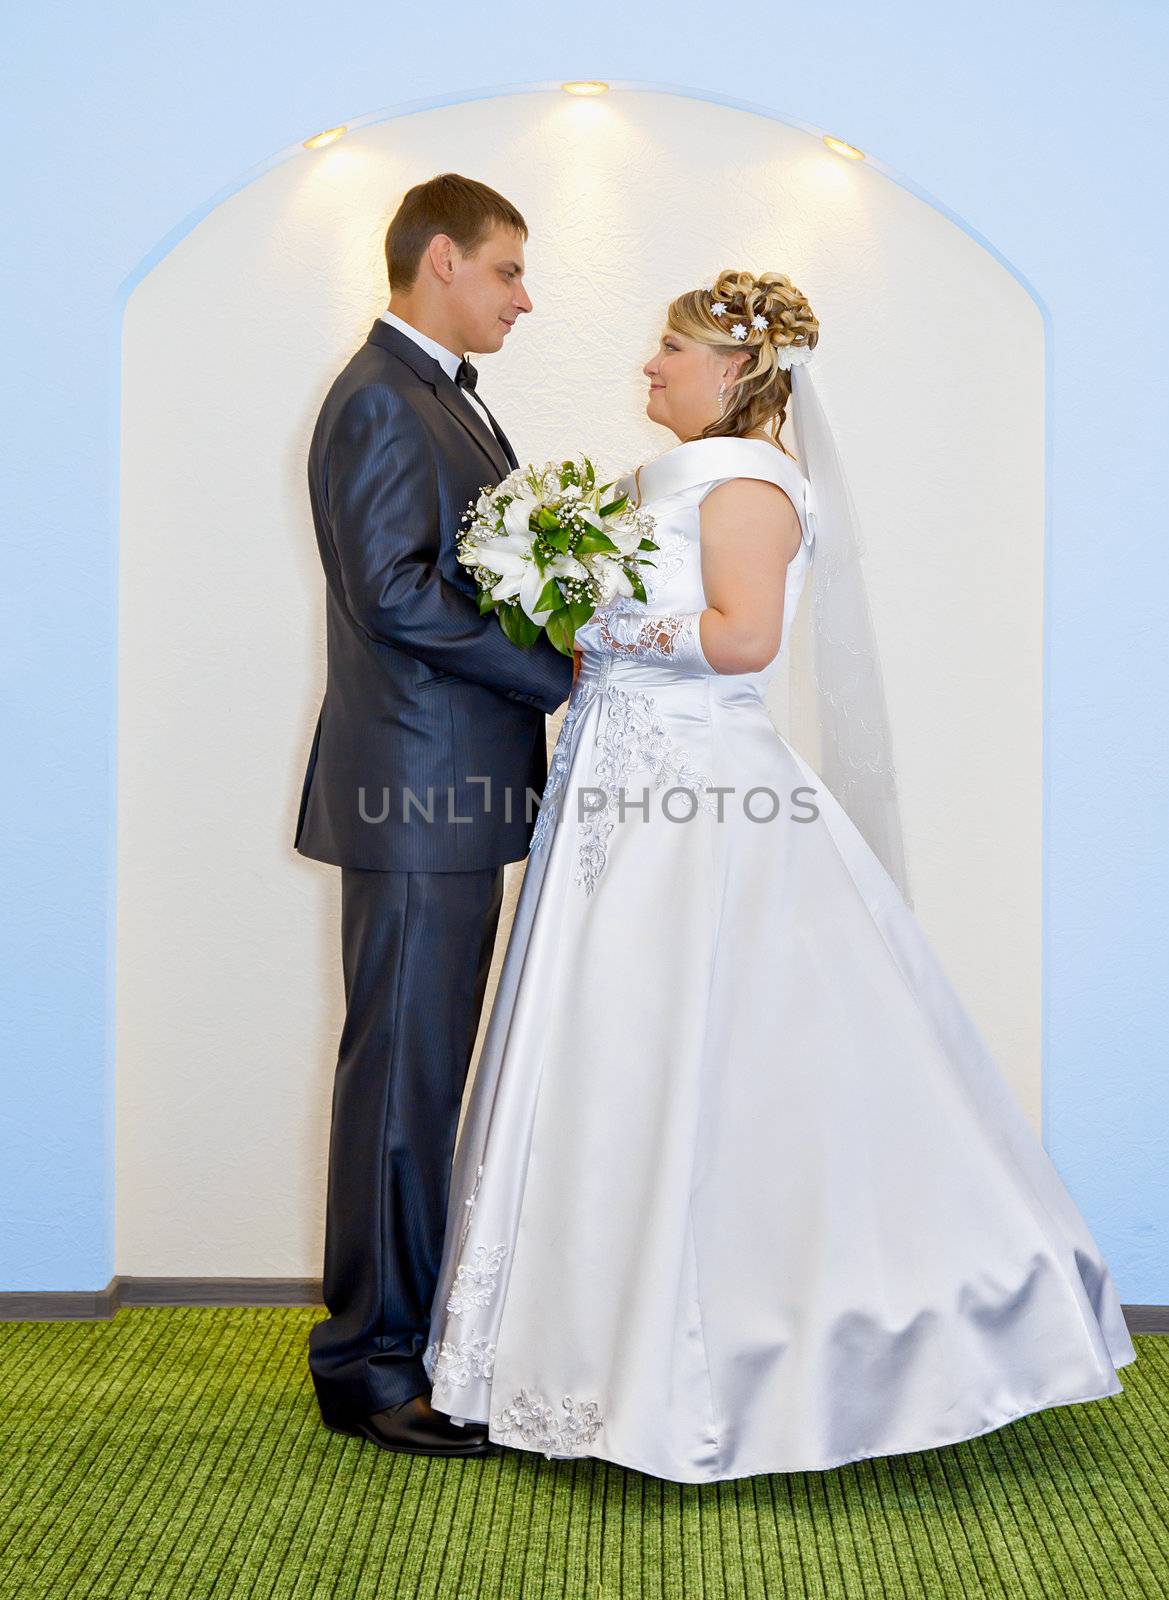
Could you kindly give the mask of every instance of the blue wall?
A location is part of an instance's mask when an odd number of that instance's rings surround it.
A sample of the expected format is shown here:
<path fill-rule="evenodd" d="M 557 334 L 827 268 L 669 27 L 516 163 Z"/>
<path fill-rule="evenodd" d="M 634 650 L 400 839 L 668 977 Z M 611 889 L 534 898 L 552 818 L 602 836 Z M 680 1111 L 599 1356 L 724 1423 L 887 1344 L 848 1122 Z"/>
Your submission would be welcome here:
<path fill-rule="evenodd" d="M 1169 1191 L 1162 1178 L 1169 1098 L 1165 1051 L 1167 653 L 1164 645 L 1169 475 L 1163 159 L 1169 23 L 1155 4 L 1013 3 L 775 5 L 747 11 L 594 0 L 587 23 L 527 0 L 487 9 L 455 0 L 437 16 L 360 0 L 150 4 L 135 0 L 89 8 L 43 0 L 11 22 L 0 99 L 6 166 L 3 269 L 6 358 L 4 393 L 3 773 L 0 822 L 5 1106 L 0 1164 L 0 1290 L 100 1289 L 113 1274 L 113 1046 L 117 493 L 120 322 L 128 287 L 220 196 L 318 129 L 386 110 L 592 76 L 751 104 L 854 142 L 991 244 L 1036 290 L 1050 319 L 1049 564 L 1046 676 L 1046 1144 L 1106 1253 L 1125 1301 L 1169 1303 Z M 1009 384 L 1011 356 L 987 329 L 987 352 Z"/>

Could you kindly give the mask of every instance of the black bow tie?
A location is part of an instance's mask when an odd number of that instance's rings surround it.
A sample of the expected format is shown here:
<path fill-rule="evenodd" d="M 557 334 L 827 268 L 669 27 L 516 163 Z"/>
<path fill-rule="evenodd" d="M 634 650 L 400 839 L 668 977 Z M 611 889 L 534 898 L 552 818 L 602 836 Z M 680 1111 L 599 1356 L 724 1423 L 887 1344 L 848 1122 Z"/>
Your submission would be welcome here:
<path fill-rule="evenodd" d="M 485 413 L 493 433 L 509 465 L 513 469 L 518 465 L 511 446 L 481 397 L 476 397 L 476 404 L 469 408 L 479 417 L 481 411 Z M 460 363 L 455 375 L 456 386 L 466 391 L 474 392 L 478 375 L 477 369 L 464 358 Z"/>

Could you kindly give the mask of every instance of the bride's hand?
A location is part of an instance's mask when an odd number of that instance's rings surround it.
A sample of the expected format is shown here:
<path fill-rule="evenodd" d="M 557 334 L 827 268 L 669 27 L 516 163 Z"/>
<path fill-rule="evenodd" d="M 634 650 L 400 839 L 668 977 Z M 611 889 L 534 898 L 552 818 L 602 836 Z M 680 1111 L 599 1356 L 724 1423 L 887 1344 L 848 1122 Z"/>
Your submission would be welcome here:
<path fill-rule="evenodd" d="M 582 651 L 574 645 L 573 656 L 573 674 L 572 685 L 574 688 L 578 677 L 582 659 Z"/>

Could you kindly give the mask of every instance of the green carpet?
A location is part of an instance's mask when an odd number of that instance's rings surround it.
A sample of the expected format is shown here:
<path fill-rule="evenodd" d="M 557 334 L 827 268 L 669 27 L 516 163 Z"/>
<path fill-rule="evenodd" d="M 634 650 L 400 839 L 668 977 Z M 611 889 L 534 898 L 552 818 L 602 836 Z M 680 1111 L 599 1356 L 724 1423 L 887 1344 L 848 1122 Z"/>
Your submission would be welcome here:
<path fill-rule="evenodd" d="M 706 1485 L 677 1485 L 590 1460 L 553 1462 L 524 1451 L 473 1462 L 392 1455 L 320 1427 L 306 1364 L 306 1335 L 322 1309 L 129 1309 L 108 1322 L 0 1323 L 0 1593 L 28 1600 L 142 1596 L 337 1597 L 560 1600 L 733 1600 L 790 1596 L 900 1596 L 1161 1597 L 1169 1590 L 1169 1339 L 1142 1335 L 1121 1396 L 1040 1413 L 945 1449 L 856 1463 L 825 1473 L 779 1474 Z"/>

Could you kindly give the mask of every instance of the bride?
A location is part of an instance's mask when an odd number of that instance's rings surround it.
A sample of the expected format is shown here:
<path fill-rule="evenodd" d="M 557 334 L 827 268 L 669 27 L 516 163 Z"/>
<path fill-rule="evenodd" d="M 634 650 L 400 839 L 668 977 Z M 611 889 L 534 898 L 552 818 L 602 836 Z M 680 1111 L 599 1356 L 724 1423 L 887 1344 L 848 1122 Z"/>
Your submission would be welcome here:
<path fill-rule="evenodd" d="M 623 481 L 658 525 L 647 601 L 614 599 L 576 633 L 582 659 L 549 770 L 495 1000 L 455 1152 L 445 1244 L 424 1359 L 435 1407 L 503 1444 L 558 1457 L 591 1456 L 682 1483 L 832 1467 L 861 1458 L 934 1448 L 988 1432 L 1036 1410 L 1120 1393 L 1116 1369 L 1136 1359 L 1111 1276 L 1088 1229 L 929 946 L 909 904 L 880 681 L 844 482 L 807 370 L 820 325 L 786 276 L 731 271 L 672 302 L 649 376 L 648 415 L 680 441 Z M 809 573 L 820 771 L 774 730 L 762 696 L 786 646 Z M 805 471 L 777 442 L 789 403 Z"/>

